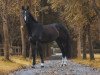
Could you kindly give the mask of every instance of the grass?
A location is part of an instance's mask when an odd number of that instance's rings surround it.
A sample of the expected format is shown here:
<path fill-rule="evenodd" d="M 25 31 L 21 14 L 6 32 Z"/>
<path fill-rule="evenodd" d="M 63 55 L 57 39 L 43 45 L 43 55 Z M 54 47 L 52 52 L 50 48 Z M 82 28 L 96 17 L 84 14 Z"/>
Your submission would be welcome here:
<path fill-rule="evenodd" d="M 87 59 L 83 60 L 82 58 L 77 59 L 79 58 L 73 59 L 74 62 L 80 63 L 78 64 L 82 64 L 96 68 L 100 68 L 100 54 L 95 54 L 94 57 L 95 55 L 95 60 L 90 60 L 89 55 L 88 53 L 87 55 Z"/>
<path fill-rule="evenodd" d="M 26 66 L 31 66 L 32 62 L 32 60 L 26 59 L 24 59 L 20 56 L 14 56 L 10 58 L 12 60 L 10 61 L 5 61 L 4 62 L 3 57 L 0 56 L 0 75 L 5 75 L 10 73 L 11 72 L 21 69 L 28 67 Z M 36 61 L 39 62 L 39 60 Z"/>

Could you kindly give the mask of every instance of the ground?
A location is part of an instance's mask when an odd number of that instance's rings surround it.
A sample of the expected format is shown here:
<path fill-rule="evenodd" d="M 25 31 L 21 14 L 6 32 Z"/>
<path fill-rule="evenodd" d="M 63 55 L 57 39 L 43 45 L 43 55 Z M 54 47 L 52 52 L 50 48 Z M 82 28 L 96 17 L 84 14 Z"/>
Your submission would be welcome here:
<path fill-rule="evenodd" d="M 57 58 L 58 59 L 60 57 L 56 55 L 57 56 L 52 56 L 50 60 L 46 60 L 45 63 L 45 67 L 43 68 L 40 67 L 40 64 L 37 64 L 35 69 L 29 67 L 26 69 L 21 70 L 10 74 L 8 75 L 100 75 L 100 68 L 96 69 L 98 68 L 95 68 L 81 64 L 77 63 L 74 62 L 76 61 L 70 60 L 67 61 L 67 66 L 61 66 L 61 60 L 56 60 L 54 59 Z"/>
<path fill-rule="evenodd" d="M 84 60 L 81 58 L 77 59 L 79 58 L 71 59 L 75 62 L 77 62 L 77 63 L 86 65 L 97 68 L 100 68 L 100 54 L 94 54 L 95 60 L 90 60 L 90 58 L 89 54 L 87 54 L 87 58 L 88 59 Z"/>

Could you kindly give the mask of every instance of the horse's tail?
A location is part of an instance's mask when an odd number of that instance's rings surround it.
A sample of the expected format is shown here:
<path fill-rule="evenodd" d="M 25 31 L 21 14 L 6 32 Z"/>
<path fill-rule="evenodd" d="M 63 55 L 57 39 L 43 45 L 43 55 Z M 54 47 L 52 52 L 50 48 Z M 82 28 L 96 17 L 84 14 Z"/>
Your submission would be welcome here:
<path fill-rule="evenodd" d="M 59 35 L 62 36 L 63 39 L 64 39 L 64 44 L 65 44 L 65 47 L 66 49 L 65 49 L 66 55 L 68 58 L 71 58 L 72 57 L 72 44 L 71 44 L 71 37 L 70 37 L 70 34 L 68 28 L 66 28 L 64 25 L 61 24 L 58 24 L 57 28 L 58 28 L 59 31 Z M 60 32 L 62 32 L 61 35 Z M 62 33 L 63 33 L 63 34 Z"/>

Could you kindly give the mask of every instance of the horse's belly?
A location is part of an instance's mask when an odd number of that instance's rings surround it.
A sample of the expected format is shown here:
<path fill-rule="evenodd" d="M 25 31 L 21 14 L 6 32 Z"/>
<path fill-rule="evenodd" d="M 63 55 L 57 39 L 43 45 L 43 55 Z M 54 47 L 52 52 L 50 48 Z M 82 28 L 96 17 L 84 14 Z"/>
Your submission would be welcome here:
<path fill-rule="evenodd" d="M 46 29 L 48 30 L 44 30 L 42 37 L 42 41 L 47 42 L 51 42 L 55 40 L 56 40 L 59 35 L 60 34 L 56 31 L 58 30 L 52 29 Z"/>

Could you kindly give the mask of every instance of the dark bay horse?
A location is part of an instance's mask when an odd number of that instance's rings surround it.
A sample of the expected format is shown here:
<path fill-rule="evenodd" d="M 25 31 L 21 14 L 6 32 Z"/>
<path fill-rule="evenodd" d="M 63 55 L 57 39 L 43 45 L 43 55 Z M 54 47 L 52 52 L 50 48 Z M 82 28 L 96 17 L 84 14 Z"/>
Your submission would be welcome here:
<path fill-rule="evenodd" d="M 64 28 L 66 27 L 61 24 L 56 23 L 54 24 L 47 25 L 43 25 L 37 22 L 34 18 L 30 12 L 28 7 L 22 7 L 22 15 L 25 22 L 26 27 L 28 32 L 29 37 L 29 41 L 30 41 L 32 48 L 34 44 L 35 46 L 35 50 L 33 50 L 33 68 L 36 63 L 35 59 L 36 55 L 36 50 L 40 51 L 39 52 L 39 53 L 41 60 L 41 67 L 44 67 L 43 53 L 42 46 L 43 43 L 49 43 L 53 41 L 56 41 L 58 45 L 61 50 L 62 54 L 62 65 L 66 65 L 66 60 L 68 59 L 65 59 L 71 57 L 70 48 L 71 48 L 70 39 L 68 31 L 68 29 Z"/>

